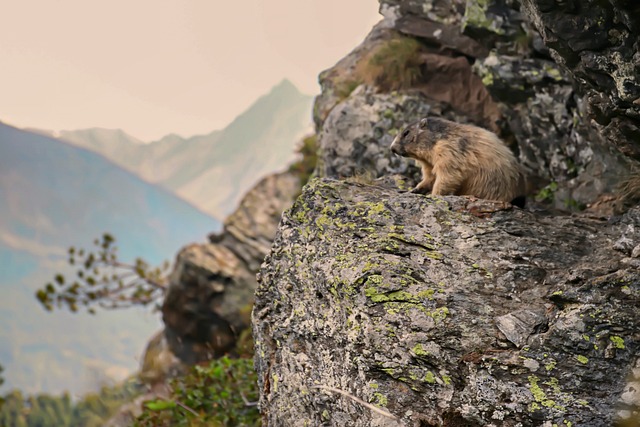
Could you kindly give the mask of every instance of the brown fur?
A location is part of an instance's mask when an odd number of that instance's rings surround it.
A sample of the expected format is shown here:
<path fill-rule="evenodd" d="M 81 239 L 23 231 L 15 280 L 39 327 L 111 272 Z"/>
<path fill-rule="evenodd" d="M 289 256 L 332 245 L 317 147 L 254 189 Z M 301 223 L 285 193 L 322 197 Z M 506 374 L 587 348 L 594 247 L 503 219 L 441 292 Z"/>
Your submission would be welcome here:
<path fill-rule="evenodd" d="M 494 133 L 476 126 L 460 124 L 438 118 L 426 118 L 408 126 L 396 137 L 391 146 L 392 152 L 405 157 L 409 157 L 418 161 L 422 168 L 423 179 L 412 192 L 429 193 L 436 195 L 468 195 L 486 199 L 510 202 L 524 195 L 524 177 L 513 153 Z"/>

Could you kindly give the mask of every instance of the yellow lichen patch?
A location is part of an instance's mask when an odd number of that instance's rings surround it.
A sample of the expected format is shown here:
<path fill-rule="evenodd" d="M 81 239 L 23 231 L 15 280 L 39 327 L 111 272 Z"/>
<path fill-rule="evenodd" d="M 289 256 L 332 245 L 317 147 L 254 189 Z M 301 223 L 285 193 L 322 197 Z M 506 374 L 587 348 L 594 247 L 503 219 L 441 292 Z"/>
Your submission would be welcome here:
<path fill-rule="evenodd" d="M 625 349 L 624 339 L 618 336 L 611 336 L 610 339 L 616 348 L 621 349 Z"/>

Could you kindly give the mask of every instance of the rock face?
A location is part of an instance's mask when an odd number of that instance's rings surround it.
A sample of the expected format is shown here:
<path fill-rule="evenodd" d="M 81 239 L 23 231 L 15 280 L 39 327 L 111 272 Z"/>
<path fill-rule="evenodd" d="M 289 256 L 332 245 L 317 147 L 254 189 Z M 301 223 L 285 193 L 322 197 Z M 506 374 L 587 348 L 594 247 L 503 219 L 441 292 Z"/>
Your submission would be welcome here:
<path fill-rule="evenodd" d="M 293 174 L 286 172 L 268 176 L 256 185 L 243 199 L 236 211 L 226 219 L 222 233 L 210 236 L 211 243 L 190 245 L 181 250 L 170 278 L 170 284 L 162 308 L 163 319 L 165 326 L 162 336 L 155 337 L 148 350 L 157 353 L 157 357 L 145 357 L 141 376 L 158 380 L 165 373 L 175 370 L 174 363 L 192 364 L 223 355 L 234 347 L 238 334 L 249 326 L 249 318 L 256 282 L 255 275 L 273 240 L 282 211 L 290 206 L 300 187 L 300 179 Z"/>
<path fill-rule="evenodd" d="M 428 99 L 420 93 L 410 94 L 377 94 L 365 91 L 363 88 L 335 107 L 325 121 L 319 138 L 320 146 L 319 162 L 316 171 L 319 176 L 340 178 L 357 176 L 361 174 L 371 175 L 371 179 L 393 174 L 401 174 L 409 178 L 408 186 L 412 186 L 420 181 L 420 172 L 412 160 L 393 155 L 388 149 L 398 131 L 408 122 L 416 121 L 428 114 L 434 114 L 455 121 L 463 121 L 466 117 L 455 112 L 449 105 Z"/>
<path fill-rule="evenodd" d="M 548 2 L 527 1 L 522 11 L 519 2 L 509 0 L 469 1 L 447 0 L 380 0 L 382 12 L 386 17 L 354 51 L 319 76 L 323 92 L 316 100 L 315 121 L 319 131 L 324 163 L 318 171 L 321 176 L 340 178 L 347 176 L 339 164 L 346 157 L 357 157 L 352 169 L 362 169 L 364 164 L 375 177 L 385 176 L 390 170 L 402 170 L 406 167 L 376 149 L 375 145 L 385 146 L 402 125 L 420 115 L 454 115 L 456 121 L 471 122 L 497 132 L 515 151 L 530 177 L 530 190 L 532 195 L 551 183 L 541 196 L 558 209 L 578 210 L 612 192 L 634 163 L 634 141 L 640 140 L 633 132 L 640 116 L 637 101 L 630 101 L 638 73 L 637 45 L 640 34 L 630 5 L 614 13 L 608 2 L 594 9 L 604 13 L 603 18 L 612 25 L 610 37 L 620 37 L 601 47 L 603 62 L 588 69 L 583 63 L 588 55 L 584 50 L 591 33 L 577 29 L 582 15 L 594 16 L 584 21 L 593 24 L 596 16 L 575 2 L 563 2 L 559 8 Z M 405 112 L 397 95 L 392 102 L 380 87 L 354 88 L 365 81 L 371 55 L 400 34 L 420 42 L 421 79 L 398 96 L 413 97 L 415 104 Z M 569 55 L 569 49 L 558 48 L 566 40 L 583 40 L 568 66 L 562 55 Z M 356 124 L 365 132 L 355 135 L 356 129 L 341 133 L 334 130 Z M 608 74 L 614 75 L 616 83 L 598 84 Z M 615 87 L 627 88 L 624 97 L 610 90 Z M 542 28 L 543 38 L 535 28 Z M 587 83 L 575 84 L 581 78 Z M 615 60 L 628 57 L 628 62 Z M 603 124 L 594 124 L 593 117 Z M 596 106 L 607 113 L 599 113 Z"/>
<path fill-rule="evenodd" d="M 508 204 L 454 197 L 432 198 L 398 191 L 414 185 L 420 173 L 412 164 L 389 153 L 390 141 L 405 124 L 429 114 L 461 122 L 472 122 L 497 132 L 517 153 L 540 196 L 556 208 L 578 210 L 612 192 L 622 177 L 637 164 L 638 95 L 638 7 L 620 1 L 552 2 L 537 0 L 379 0 L 384 19 L 353 52 L 319 76 L 323 93 L 316 98 L 314 114 L 320 145 L 317 176 L 285 216 L 259 277 L 253 321 L 264 425 L 401 426 L 609 426 L 615 422 L 633 424 L 640 415 L 640 273 L 640 211 L 636 208 L 609 222 L 582 216 L 555 215 L 514 209 Z M 397 64 L 414 65 L 417 78 L 394 93 L 375 74 L 375 55 L 382 51 Z"/>
<path fill-rule="evenodd" d="M 640 38 L 640 7 L 637 3 L 612 0 L 608 1 L 571 1 L 559 3 L 542 0 L 523 0 L 522 4 L 530 20 L 541 33 L 554 58 L 576 81 L 585 97 L 589 114 L 602 126 L 601 130 L 610 142 L 625 154 L 639 161 L 640 157 Z"/>
<path fill-rule="evenodd" d="M 615 224 L 585 218 L 541 216 L 503 204 L 452 196 L 440 198 L 401 193 L 396 190 L 323 179 L 308 184 L 292 208 L 284 215 L 272 249 L 260 273 L 253 318 L 264 425 L 401 426 L 505 426 L 564 425 L 607 426 L 640 410 L 640 360 L 640 276 L 639 272 L 640 210 L 634 209 Z M 389 411 L 389 416 L 373 411 L 355 398 Z"/>

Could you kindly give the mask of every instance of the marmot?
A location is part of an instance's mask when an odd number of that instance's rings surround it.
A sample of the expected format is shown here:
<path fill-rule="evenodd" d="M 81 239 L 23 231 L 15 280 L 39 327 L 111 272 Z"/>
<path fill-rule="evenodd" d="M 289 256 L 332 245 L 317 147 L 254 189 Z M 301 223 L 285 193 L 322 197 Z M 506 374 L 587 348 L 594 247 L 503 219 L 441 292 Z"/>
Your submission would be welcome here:
<path fill-rule="evenodd" d="M 524 177 L 513 153 L 497 135 L 485 129 L 470 125 L 456 123 L 443 119 L 429 117 L 409 125 L 397 135 L 390 147 L 393 153 L 418 160 L 422 167 L 423 179 L 412 192 L 423 194 L 430 192 L 434 195 L 470 195 L 478 198 L 510 202 L 521 207 L 524 207 Z"/>

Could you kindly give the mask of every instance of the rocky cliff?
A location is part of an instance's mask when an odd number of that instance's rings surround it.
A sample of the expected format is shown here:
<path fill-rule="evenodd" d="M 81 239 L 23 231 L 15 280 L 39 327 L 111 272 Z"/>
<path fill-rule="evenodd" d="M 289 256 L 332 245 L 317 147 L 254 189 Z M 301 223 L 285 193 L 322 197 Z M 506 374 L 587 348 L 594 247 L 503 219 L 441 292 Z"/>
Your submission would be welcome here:
<path fill-rule="evenodd" d="M 151 340 L 146 351 L 141 376 L 150 382 L 161 381 L 168 375 L 179 371 L 186 366 L 218 357 L 232 350 L 241 332 L 248 328 L 253 294 L 257 285 L 255 275 L 273 240 L 282 211 L 291 205 L 301 185 L 299 176 L 294 173 L 285 172 L 267 176 L 245 195 L 236 211 L 225 220 L 223 232 L 210 236 L 210 243 L 189 245 L 178 253 L 162 308 L 165 329 Z"/>
<path fill-rule="evenodd" d="M 604 30 L 620 35 L 618 41 L 589 45 L 591 26 L 598 24 L 591 17 L 580 36 L 575 34 L 584 15 L 592 12 L 578 2 L 570 2 L 558 9 L 548 6 L 521 8 L 516 1 L 442 1 L 381 0 L 381 11 L 386 17 L 354 51 L 320 76 L 323 92 L 316 100 L 314 118 L 320 134 L 322 164 L 318 171 L 320 175 L 341 178 L 363 169 L 378 177 L 400 172 L 407 173 L 407 160 L 393 159 L 387 148 L 401 125 L 425 114 L 443 116 L 454 120 L 474 123 L 495 131 L 510 144 L 528 173 L 532 195 L 547 187 L 540 196 L 557 208 L 579 210 L 613 192 L 635 162 L 634 148 L 640 139 L 632 135 L 640 120 L 640 103 L 632 95 L 638 64 L 637 29 L 633 7 L 613 9 L 612 5 L 602 7 Z M 561 44 L 554 39 L 546 44 L 536 28 L 542 28 L 546 39 L 563 37 L 583 40 L 571 54 L 568 49 L 555 50 Z M 599 70 L 562 60 L 562 55 L 578 58 L 586 56 L 599 58 Z M 550 30 L 534 12 L 554 22 Z M 597 97 L 601 109 L 608 112 L 605 118 L 594 106 Z M 607 85 L 597 85 L 598 78 L 607 80 Z M 340 166 L 346 159 L 353 167 Z M 630 58 L 621 64 L 619 57 Z"/>
<path fill-rule="evenodd" d="M 261 270 L 253 315 L 256 356 L 264 424 L 359 426 L 391 425 L 436 426 L 633 425 L 640 412 L 639 281 L 637 270 L 639 212 L 635 209 L 609 220 L 618 185 L 636 166 L 640 109 L 636 87 L 639 66 L 637 7 L 628 2 L 560 2 L 496 0 L 380 0 L 383 20 L 351 54 L 320 75 L 322 93 L 316 100 L 314 119 L 319 133 L 319 162 L 314 181 L 284 216 L 272 248 Z M 402 125 L 429 114 L 481 125 L 497 132 L 512 148 L 529 173 L 530 197 L 562 211 L 589 211 L 574 215 L 536 209 L 525 211 L 503 204 L 456 197 L 433 198 L 404 193 L 417 180 L 419 172 L 408 160 L 393 157 L 387 148 Z"/>
<path fill-rule="evenodd" d="M 566 425 L 605 426 L 640 409 L 639 321 L 640 279 L 637 268 L 640 211 L 632 210 L 615 225 L 603 221 L 569 216 L 541 216 L 503 204 L 457 197 L 429 198 L 389 189 L 324 179 L 312 182 L 285 216 L 261 274 L 254 312 L 257 369 L 260 374 L 264 425 L 401 426 Z M 389 410 L 387 415 L 374 412 L 355 398 Z M 349 398 L 328 389 L 346 392 Z"/>

